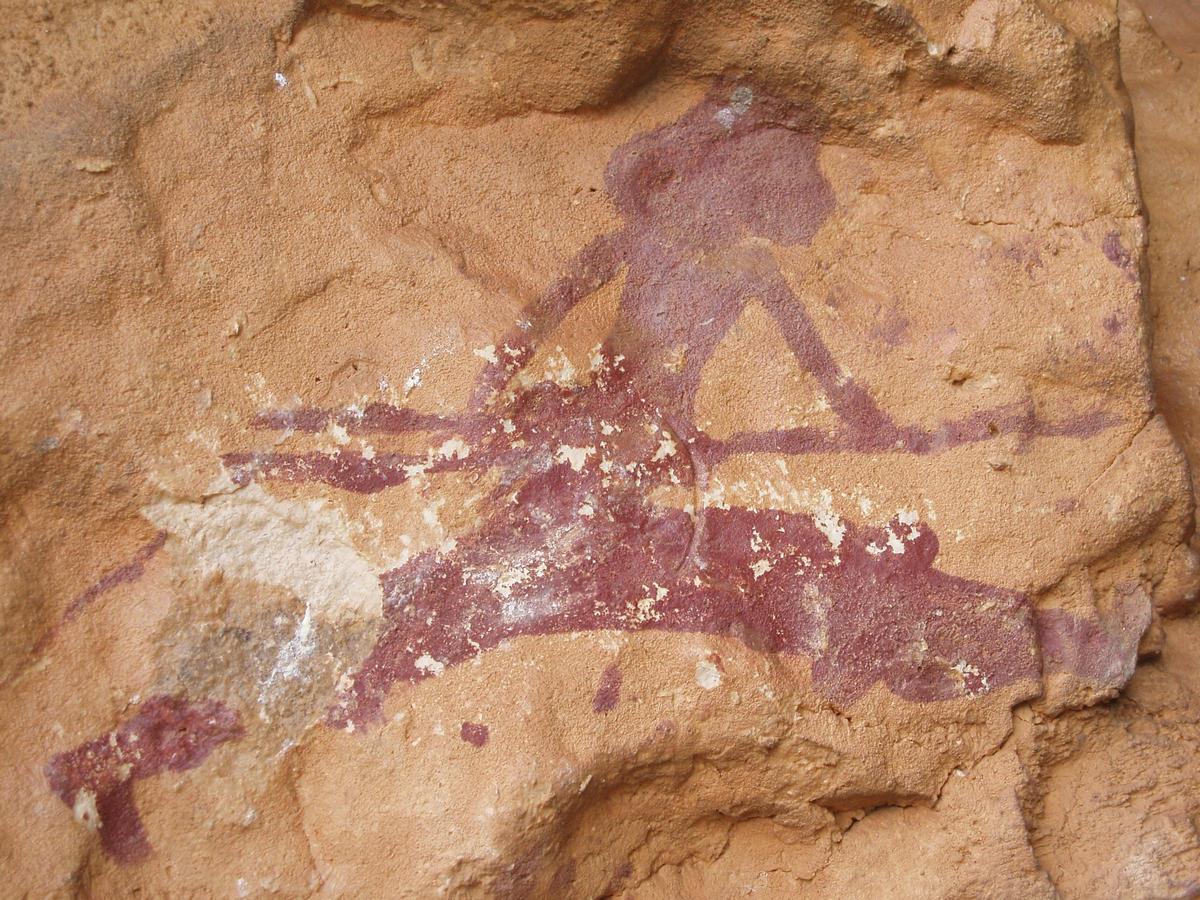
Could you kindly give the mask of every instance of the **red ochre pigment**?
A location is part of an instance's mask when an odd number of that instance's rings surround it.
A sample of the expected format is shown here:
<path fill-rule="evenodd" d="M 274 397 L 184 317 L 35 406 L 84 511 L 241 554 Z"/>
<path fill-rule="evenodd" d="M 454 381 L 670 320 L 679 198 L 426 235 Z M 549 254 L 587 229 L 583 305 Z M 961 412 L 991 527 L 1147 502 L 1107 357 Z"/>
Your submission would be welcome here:
<path fill-rule="evenodd" d="M 83 820 L 97 829 L 103 850 L 120 863 L 135 863 L 149 857 L 152 850 L 136 807 L 133 784 L 166 771 L 184 771 L 200 765 L 218 745 L 241 736 L 243 730 L 237 713 L 214 699 L 191 703 L 179 697 L 155 696 L 142 704 L 136 714 L 109 732 L 53 757 L 44 770 L 52 791 Z"/>
<path fill-rule="evenodd" d="M 593 698 L 593 711 L 598 714 L 606 713 L 616 708 L 620 700 L 620 692 L 623 676 L 620 668 L 615 665 L 610 665 L 602 672 L 597 689 Z"/>
<path fill-rule="evenodd" d="M 460 730 L 460 735 L 462 740 L 478 748 L 480 748 L 487 744 L 490 734 L 489 728 L 486 724 L 467 722 L 462 722 Z"/>
<path fill-rule="evenodd" d="M 266 411 L 254 421 L 259 428 L 317 431 L 334 422 L 357 434 L 424 431 L 461 440 L 470 453 L 390 454 L 233 454 L 224 459 L 235 480 L 319 481 L 353 492 L 374 492 L 402 483 L 415 471 L 498 470 L 500 482 L 484 505 L 490 517 L 448 553 L 429 551 L 384 576 L 387 623 L 376 647 L 328 716 L 334 726 L 376 720 L 391 685 L 419 680 L 516 636 L 602 629 L 655 630 L 731 635 L 764 652 L 807 655 L 819 688 L 836 701 L 850 702 L 878 681 L 906 699 L 926 701 L 976 694 L 1040 674 L 1037 641 L 1028 600 L 1018 593 L 947 575 L 932 567 L 939 543 L 927 524 L 907 520 L 872 529 L 838 521 L 835 538 L 809 514 L 713 507 L 705 496 L 713 466 L 735 454 L 841 452 L 926 454 L 998 436 L 1090 435 L 1115 423 L 1102 411 L 1090 411 L 1061 422 L 1045 422 L 1031 407 L 1007 406 L 926 428 L 897 425 L 839 365 L 759 239 L 805 246 L 836 207 L 830 187 L 818 168 L 817 139 L 804 108 L 725 81 L 679 120 L 633 138 L 614 153 L 605 174 L 606 187 L 626 224 L 591 241 L 529 311 L 527 327 L 515 329 L 481 377 L 469 410 L 453 420 L 377 404 L 360 411 Z M 800 365 L 813 375 L 842 425 L 833 432 L 801 427 L 714 440 L 694 425 L 693 405 L 704 365 L 752 297 L 770 313 Z M 515 381 L 540 341 L 586 296 L 623 271 L 620 312 L 585 386 Z M 650 503 L 654 488 L 681 487 L 696 497 L 689 512 Z M 601 684 L 592 706 L 603 713 L 617 703 L 620 682 Z"/>

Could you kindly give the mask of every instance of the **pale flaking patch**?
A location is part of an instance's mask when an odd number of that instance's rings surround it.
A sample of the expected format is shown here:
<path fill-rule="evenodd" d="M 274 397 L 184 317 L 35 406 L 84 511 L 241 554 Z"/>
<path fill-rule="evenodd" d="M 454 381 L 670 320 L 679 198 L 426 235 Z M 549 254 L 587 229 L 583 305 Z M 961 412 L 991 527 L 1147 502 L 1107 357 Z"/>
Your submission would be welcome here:
<path fill-rule="evenodd" d="M 228 577 L 277 586 L 290 591 L 318 615 L 333 620 L 349 617 L 379 617 L 382 613 L 382 590 L 377 576 L 366 559 L 353 548 L 347 523 L 340 513 L 319 503 L 276 499 L 255 483 L 235 492 L 211 497 L 202 502 L 160 500 L 142 510 L 147 519 L 171 535 L 168 547 L 178 561 L 202 575 L 221 573 Z"/>

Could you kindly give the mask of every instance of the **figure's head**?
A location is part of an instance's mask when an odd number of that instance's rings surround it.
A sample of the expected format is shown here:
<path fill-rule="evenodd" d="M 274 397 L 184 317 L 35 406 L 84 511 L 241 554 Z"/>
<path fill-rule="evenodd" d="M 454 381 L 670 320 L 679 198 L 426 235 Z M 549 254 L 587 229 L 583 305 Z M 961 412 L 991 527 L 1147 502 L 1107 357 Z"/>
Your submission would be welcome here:
<path fill-rule="evenodd" d="M 673 122 L 635 136 L 615 151 L 605 172 L 606 188 L 630 225 L 647 224 L 670 232 L 674 238 L 699 244 L 727 243 L 748 236 L 758 236 L 782 244 L 807 244 L 833 208 L 832 190 L 817 166 L 818 144 L 804 107 L 766 95 L 748 82 L 721 78 L 704 100 Z"/>

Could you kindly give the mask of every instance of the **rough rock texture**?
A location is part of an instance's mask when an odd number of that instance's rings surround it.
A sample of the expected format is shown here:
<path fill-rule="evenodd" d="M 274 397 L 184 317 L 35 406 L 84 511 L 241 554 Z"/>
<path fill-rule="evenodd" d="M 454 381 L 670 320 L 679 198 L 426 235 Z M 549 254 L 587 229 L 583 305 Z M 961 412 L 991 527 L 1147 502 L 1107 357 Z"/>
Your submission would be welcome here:
<path fill-rule="evenodd" d="M 1200 177 L 1200 16 L 1189 3 L 1019 0 L 645 2 L 641 0 L 349 0 L 327 3 L 10 3 L 0 25 L 3 340 L 0 599 L 0 860 L 17 895 L 548 897 L 1196 896 L 1200 891 L 1200 625 L 1189 617 L 1200 581 L 1191 472 L 1200 461 Z"/>

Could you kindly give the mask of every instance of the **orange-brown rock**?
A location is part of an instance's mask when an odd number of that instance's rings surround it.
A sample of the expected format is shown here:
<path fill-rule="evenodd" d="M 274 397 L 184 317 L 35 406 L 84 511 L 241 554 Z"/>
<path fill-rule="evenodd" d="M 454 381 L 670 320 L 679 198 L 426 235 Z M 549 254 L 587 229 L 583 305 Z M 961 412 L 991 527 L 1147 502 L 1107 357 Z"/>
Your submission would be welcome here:
<path fill-rule="evenodd" d="M 1193 896 L 1200 888 L 1200 702 L 1193 609 L 1200 577 L 1191 473 L 1200 456 L 1195 242 L 1200 134 L 1200 22 L 1187 4 L 1020 0 L 668 2 L 467 0 L 156 4 L 43 2 L 6 11 L 0 99 L 4 302 L 0 592 L 0 857 L 18 895 L 542 897 Z"/>

